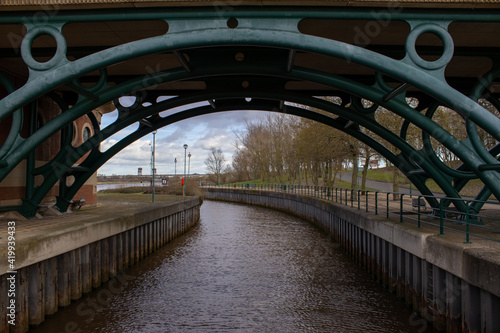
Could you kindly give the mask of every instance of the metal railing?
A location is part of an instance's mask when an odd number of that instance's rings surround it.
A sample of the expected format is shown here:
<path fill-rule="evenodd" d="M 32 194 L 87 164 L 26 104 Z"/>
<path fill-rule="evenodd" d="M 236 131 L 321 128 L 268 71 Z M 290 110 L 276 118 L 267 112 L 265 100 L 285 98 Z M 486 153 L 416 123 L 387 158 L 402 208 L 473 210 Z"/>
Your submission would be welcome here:
<path fill-rule="evenodd" d="M 445 235 L 445 230 L 465 234 L 465 244 L 471 243 L 471 236 L 500 243 L 500 203 L 496 201 L 484 201 L 483 209 L 479 212 L 474 212 L 470 205 L 479 201 L 444 197 L 440 197 L 391 192 L 375 191 L 312 185 L 280 184 L 247 184 L 200 185 L 206 187 L 242 189 L 283 192 L 315 197 L 323 200 L 330 201 L 370 213 L 384 216 L 388 219 L 395 219 L 402 223 L 415 223 L 420 230 L 424 226 L 439 228 L 438 235 Z M 438 202 L 438 207 L 432 207 L 427 203 L 431 201 Z M 454 204 L 461 206 L 463 210 L 458 210 Z M 466 207 L 465 212 L 462 207 Z"/>

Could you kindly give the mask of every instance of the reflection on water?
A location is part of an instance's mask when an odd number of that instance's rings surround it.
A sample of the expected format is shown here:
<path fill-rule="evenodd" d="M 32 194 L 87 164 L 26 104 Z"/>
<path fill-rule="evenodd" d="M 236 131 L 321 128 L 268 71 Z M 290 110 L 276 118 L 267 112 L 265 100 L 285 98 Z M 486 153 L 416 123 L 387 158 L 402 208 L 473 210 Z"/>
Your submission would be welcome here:
<path fill-rule="evenodd" d="M 230 331 L 251 332 L 431 332 L 422 320 L 414 315 L 403 303 L 370 278 L 368 274 L 344 255 L 334 242 L 303 220 L 278 212 L 256 207 L 208 201 L 203 204 L 200 224 L 187 234 L 171 243 L 105 286 L 48 319 L 33 332 L 222 332 Z"/>

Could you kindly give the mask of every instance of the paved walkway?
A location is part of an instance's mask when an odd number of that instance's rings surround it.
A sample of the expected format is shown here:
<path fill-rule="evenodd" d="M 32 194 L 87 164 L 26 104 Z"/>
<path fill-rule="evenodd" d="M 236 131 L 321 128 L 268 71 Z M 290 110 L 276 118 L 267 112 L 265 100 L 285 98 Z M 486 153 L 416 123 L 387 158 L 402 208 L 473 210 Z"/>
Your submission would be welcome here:
<path fill-rule="evenodd" d="M 387 206 L 389 206 L 390 218 L 396 221 L 400 221 L 401 216 L 403 216 L 403 223 L 414 226 L 416 231 L 424 233 L 440 234 L 440 217 L 433 215 L 433 209 L 426 203 L 425 207 L 422 207 L 420 216 L 421 228 L 417 229 L 418 223 L 418 208 L 413 207 L 412 202 L 419 194 L 412 191 L 413 196 L 407 195 L 403 196 L 403 213 L 400 215 L 401 207 L 401 203 L 399 199 L 394 200 L 392 195 L 389 195 L 389 202 L 387 202 L 387 195 L 382 193 L 377 194 L 377 208 L 379 217 L 384 219 L 387 215 Z M 482 246 L 494 249 L 500 253 L 500 205 L 496 204 L 485 204 L 478 217 L 478 223 L 469 223 L 469 233 L 471 244 L 467 244 L 468 247 L 473 247 Z M 289 185 L 285 190 L 281 187 L 277 187 L 276 191 L 315 197 L 325 200 L 335 202 L 342 205 L 358 209 L 358 200 L 356 196 L 351 203 L 351 190 L 339 192 L 328 193 L 320 190 L 316 190 L 313 186 L 299 189 Z M 467 225 L 460 219 L 461 215 L 449 208 L 444 216 L 443 225 L 444 238 L 448 238 L 452 241 L 458 244 L 463 245 L 466 240 Z M 375 192 L 368 191 L 368 196 L 362 194 L 359 199 L 359 211 L 366 211 L 367 201 L 368 199 L 368 213 L 375 215 Z M 270 191 L 275 191 L 270 188 L 257 189 L 259 190 Z M 249 190 L 255 189 L 250 186 Z M 247 188 L 237 188 L 245 190 Z M 353 193 L 356 195 L 357 191 Z"/>
<path fill-rule="evenodd" d="M 366 187 L 375 189 L 380 191 L 387 192 L 392 192 L 393 190 L 393 183 L 389 182 L 376 181 L 368 179 L 366 181 Z M 407 194 L 420 195 L 419 191 L 415 189 L 412 189 L 411 194 L 409 188 L 401 187 L 400 185 L 399 189 L 399 193 Z M 344 181 L 351 182 L 352 176 L 352 172 L 346 172 L 340 174 L 340 179 Z M 360 181 L 361 183 L 361 178 Z"/>
<path fill-rule="evenodd" d="M 4 218 L 0 212 L 0 254 L 7 249 L 8 227 L 8 221 L 15 221 L 15 240 L 17 246 L 23 246 L 28 240 L 38 236 L 59 232 L 63 229 L 78 225 L 129 215 L 137 211 L 147 209 L 155 204 L 159 204 L 182 200 L 182 197 L 157 195 L 155 199 L 156 203 L 152 204 L 150 196 L 123 194 L 114 194 L 110 195 L 99 195 L 99 204 L 92 206 L 84 206 L 79 210 L 55 216 L 48 216 L 26 220 Z"/>

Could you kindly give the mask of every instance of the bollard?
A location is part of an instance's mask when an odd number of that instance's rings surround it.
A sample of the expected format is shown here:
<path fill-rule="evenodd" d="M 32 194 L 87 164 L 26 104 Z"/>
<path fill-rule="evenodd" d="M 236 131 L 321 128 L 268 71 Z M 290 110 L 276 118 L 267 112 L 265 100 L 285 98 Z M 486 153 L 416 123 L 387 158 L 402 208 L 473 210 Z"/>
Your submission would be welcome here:
<path fill-rule="evenodd" d="M 444 224 L 443 226 L 444 220 L 443 202 L 443 199 L 440 199 L 440 205 L 439 203 L 440 211 L 440 231 L 439 236 L 444 235 Z"/>
<path fill-rule="evenodd" d="M 466 212 L 466 241 L 463 243 L 467 244 L 471 244 L 470 240 L 469 227 L 470 227 L 469 214 L 470 201 L 467 201 Z"/>
<path fill-rule="evenodd" d="M 400 223 L 403 223 L 403 211 L 404 209 L 403 204 L 403 200 L 404 194 L 401 194 L 400 197 Z"/>
<path fill-rule="evenodd" d="M 360 210 L 360 191 L 358 188 L 357 192 L 357 196 L 358 210 Z"/>
<path fill-rule="evenodd" d="M 389 219 L 389 199 L 390 193 L 387 193 L 386 203 L 387 215 L 387 219 Z"/>

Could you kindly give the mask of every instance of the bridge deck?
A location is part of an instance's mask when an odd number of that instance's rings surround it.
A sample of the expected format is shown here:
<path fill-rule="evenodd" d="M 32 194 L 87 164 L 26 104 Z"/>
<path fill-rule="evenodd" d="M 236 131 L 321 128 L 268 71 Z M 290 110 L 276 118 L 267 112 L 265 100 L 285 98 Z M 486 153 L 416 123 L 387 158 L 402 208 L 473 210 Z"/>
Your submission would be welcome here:
<path fill-rule="evenodd" d="M 130 1 L 116 0 L 86 0 L 84 4 L 79 0 L 5 0 L 0 4 L 0 8 L 5 7 L 11 10 L 27 10 L 46 9 L 49 5 L 58 9 L 121 8 L 165 7 L 204 7 L 211 6 L 219 8 L 227 7 L 248 6 L 302 6 L 371 7 L 406 7 L 429 8 L 485 8 L 498 7 L 498 0 L 315 0 L 311 1 L 269 0 L 220 1 L 208 0 L 137 0 Z"/>

